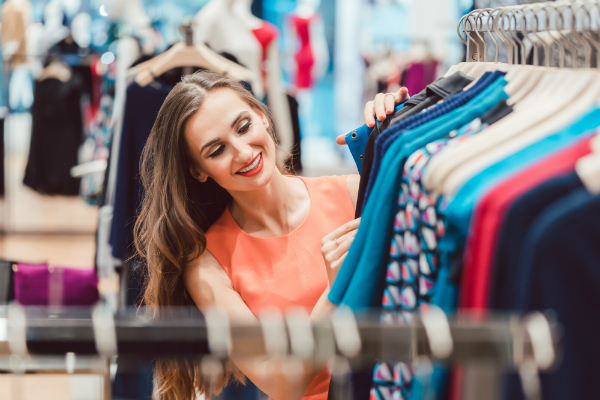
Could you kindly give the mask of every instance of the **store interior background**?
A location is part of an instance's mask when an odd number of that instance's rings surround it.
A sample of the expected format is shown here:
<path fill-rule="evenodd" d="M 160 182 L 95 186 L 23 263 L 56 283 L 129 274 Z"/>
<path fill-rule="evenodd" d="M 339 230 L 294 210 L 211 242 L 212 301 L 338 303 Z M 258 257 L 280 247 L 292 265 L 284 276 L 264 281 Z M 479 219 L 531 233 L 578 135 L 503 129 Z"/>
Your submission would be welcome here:
<path fill-rule="evenodd" d="M 323 39 L 327 46 L 328 60 L 323 76 L 304 95 L 309 101 L 301 101 L 300 120 L 303 175 L 311 176 L 356 173 L 357 169 L 347 148 L 334 143 L 336 136 L 347 133 L 362 125 L 364 104 L 374 92 L 367 88 L 373 84 L 364 60 L 387 60 L 380 65 L 379 76 L 399 74 L 412 57 L 430 57 L 438 61 L 436 76 L 441 76 L 450 66 L 464 60 L 464 48 L 456 33 L 456 25 L 460 17 L 472 9 L 473 0 L 303 0 L 313 4 L 323 20 Z M 16 89 L 26 105 L 32 93 L 35 78 L 41 73 L 43 55 L 30 50 L 24 67 L 30 79 L 9 88 L 10 76 L 3 63 L 0 83 L 2 112 L 4 119 L 4 161 L 5 193 L 0 202 L 0 258 L 33 263 L 42 262 L 76 268 L 93 268 L 95 260 L 98 207 L 77 196 L 51 196 L 39 194 L 22 183 L 28 157 L 31 132 L 31 114 L 26 106 L 16 110 L 8 109 L 9 99 Z M 182 38 L 179 28 L 185 16 L 193 16 L 210 1 L 204 0 L 128 0 L 123 2 L 100 0 L 31 0 L 31 11 L 28 29 L 29 49 L 36 49 L 35 41 L 44 38 L 44 23 L 49 23 L 48 11 L 62 13 L 62 27 L 69 30 L 73 21 L 88 21 L 77 28 L 83 44 L 89 42 L 88 53 L 100 60 L 107 71 L 123 57 L 116 45 L 117 40 L 133 33 L 132 21 L 146 18 L 156 40 L 145 47 L 158 53 Z M 0 375 L 0 399 L 58 399 L 93 400 L 101 398 L 101 383 L 97 377 L 82 375 L 38 375 L 32 376 Z M 275 25 L 280 32 L 277 43 L 279 49 L 283 86 L 293 92 L 293 52 L 297 44 L 289 40 L 289 15 L 295 12 L 300 0 L 255 0 L 250 3 L 253 14 Z M 116 275 L 101 278 L 100 292 L 108 294 L 118 291 L 118 279 Z M 127 3 L 137 3 L 145 16 L 117 15 Z"/>

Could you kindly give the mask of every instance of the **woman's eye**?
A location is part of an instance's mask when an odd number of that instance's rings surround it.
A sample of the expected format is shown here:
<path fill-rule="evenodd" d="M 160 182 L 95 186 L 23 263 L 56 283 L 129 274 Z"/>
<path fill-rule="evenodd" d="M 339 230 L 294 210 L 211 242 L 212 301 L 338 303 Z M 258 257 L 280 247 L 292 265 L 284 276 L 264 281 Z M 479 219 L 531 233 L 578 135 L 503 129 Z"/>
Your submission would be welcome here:
<path fill-rule="evenodd" d="M 217 156 L 223 153 L 224 149 L 224 147 L 225 146 L 221 145 L 212 153 L 208 156 L 208 157 L 212 158 Z"/>
<path fill-rule="evenodd" d="M 252 124 L 250 120 L 249 120 L 239 129 L 238 133 L 245 133 L 250 129 L 251 125 Z"/>

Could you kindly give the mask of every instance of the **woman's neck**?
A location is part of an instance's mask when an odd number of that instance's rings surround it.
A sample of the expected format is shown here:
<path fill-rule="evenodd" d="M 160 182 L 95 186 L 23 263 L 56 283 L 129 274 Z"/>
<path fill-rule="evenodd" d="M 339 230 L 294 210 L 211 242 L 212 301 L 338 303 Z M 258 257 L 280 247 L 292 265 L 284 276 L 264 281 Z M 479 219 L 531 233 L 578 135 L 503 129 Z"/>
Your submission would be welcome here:
<path fill-rule="evenodd" d="M 232 216 L 242 230 L 251 235 L 259 237 L 275 237 L 287 235 L 296 229 L 306 219 L 310 206 L 310 199 L 307 188 L 301 180 L 283 176 L 277 169 L 268 185 L 258 190 L 231 193 L 233 200 L 229 207 Z"/>

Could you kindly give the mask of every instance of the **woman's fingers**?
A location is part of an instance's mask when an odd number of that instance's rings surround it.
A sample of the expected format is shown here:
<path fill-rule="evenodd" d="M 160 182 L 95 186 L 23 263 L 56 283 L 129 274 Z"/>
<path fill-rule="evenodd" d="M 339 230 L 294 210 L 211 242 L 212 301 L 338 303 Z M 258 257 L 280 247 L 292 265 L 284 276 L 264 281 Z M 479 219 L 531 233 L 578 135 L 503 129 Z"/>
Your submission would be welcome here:
<path fill-rule="evenodd" d="M 364 120 L 366 124 L 368 127 L 372 127 L 375 125 L 374 110 L 374 101 L 370 101 L 366 103 L 364 111 Z"/>
<path fill-rule="evenodd" d="M 366 103 L 364 111 L 364 118 L 365 122 L 368 127 L 373 127 L 377 121 L 383 121 L 387 116 L 393 112 L 396 106 L 404 102 L 409 98 L 408 89 L 405 87 L 401 87 L 397 92 L 389 93 L 378 93 L 373 100 Z"/>
<path fill-rule="evenodd" d="M 374 103 L 374 109 L 376 117 L 378 121 L 382 121 L 385 120 L 387 114 L 386 113 L 385 106 L 384 102 L 386 97 L 392 97 L 392 95 L 388 96 L 388 95 L 383 93 L 379 93 L 375 96 Z"/>
<path fill-rule="evenodd" d="M 394 111 L 396 104 L 397 98 L 396 94 L 385 94 L 384 97 L 384 102 L 385 112 L 386 114 L 390 114 Z"/>
<path fill-rule="evenodd" d="M 361 218 L 357 218 L 344 224 L 343 225 L 324 237 L 322 240 L 322 245 L 324 245 L 328 242 L 334 241 L 336 239 L 341 237 L 347 233 L 358 228 Z"/>
<path fill-rule="evenodd" d="M 343 134 L 342 134 L 337 137 L 336 138 L 336 143 L 340 145 L 344 145 L 347 144 L 345 137 L 347 135 Z"/>
<path fill-rule="evenodd" d="M 394 105 L 398 105 L 404 102 L 410 98 L 410 96 L 406 87 L 401 87 L 395 94 L 396 100 Z"/>

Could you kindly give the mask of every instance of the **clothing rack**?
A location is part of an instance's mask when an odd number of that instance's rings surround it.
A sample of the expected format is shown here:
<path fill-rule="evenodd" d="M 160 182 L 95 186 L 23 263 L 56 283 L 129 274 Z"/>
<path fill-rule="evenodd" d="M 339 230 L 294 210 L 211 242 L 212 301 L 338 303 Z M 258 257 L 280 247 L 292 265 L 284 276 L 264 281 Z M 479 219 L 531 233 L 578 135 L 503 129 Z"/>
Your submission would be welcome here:
<path fill-rule="evenodd" d="M 0 307 L 0 355 L 37 356 L 63 355 L 70 352 L 86 355 L 145 357 L 150 356 L 199 356 L 211 354 L 221 358 L 236 357 L 272 356 L 277 357 L 294 356 L 321 363 L 333 356 L 341 355 L 356 363 L 379 357 L 387 357 L 405 361 L 413 361 L 422 357 L 449 362 L 466 361 L 484 359 L 509 366 L 516 366 L 526 359 L 536 359 L 544 370 L 556 364 L 561 330 L 551 316 L 538 313 L 523 316 L 511 315 L 488 317 L 473 315 L 460 315 L 449 318 L 441 309 L 433 307 L 410 323 L 381 321 L 378 314 L 354 314 L 346 308 L 341 308 L 330 318 L 311 323 L 304 312 L 289 312 L 285 316 L 273 312 L 260 314 L 258 324 L 231 322 L 224 313 L 212 309 L 203 315 L 194 309 L 172 309 L 168 318 L 152 319 L 146 310 L 130 310 L 113 315 L 104 305 L 93 308 L 50 308 L 24 307 L 13 304 Z"/>
<path fill-rule="evenodd" d="M 478 315 L 459 315 L 448 318 L 440 308 L 432 307 L 409 323 L 382 321 L 378 313 L 353 314 L 348 308 L 341 308 L 329 318 L 311 323 L 305 312 L 289 312 L 284 316 L 276 312 L 259 314 L 258 323 L 241 323 L 230 321 L 225 313 L 210 309 L 203 315 L 195 308 L 168 309 L 170 317 L 158 320 L 150 317 L 149 310 L 130 310 L 114 315 L 105 307 L 60 309 L 24 307 L 13 304 L 0 307 L 0 369 L 15 373 L 33 370 L 61 370 L 103 373 L 107 381 L 111 357 L 119 355 L 119 369 L 130 361 L 164 357 L 197 358 L 202 364 L 204 373 L 209 375 L 221 370 L 215 366 L 229 357 L 245 357 L 266 356 L 296 364 L 301 360 L 311 362 L 318 366 L 331 363 L 333 380 L 341 381 L 350 368 L 377 359 L 390 358 L 427 366 L 433 361 L 483 364 L 491 368 L 492 376 L 472 383 L 480 388 L 475 392 L 490 399 L 496 397 L 501 374 L 506 370 L 522 370 L 525 366 L 530 375 L 522 378 L 537 382 L 537 372 L 554 368 L 559 361 L 561 329 L 550 315 L 539 313 L 485 317 Z M 105 398 L 110 398 L 110 386 L 105 384 Z"/>
<path fill-rule="evenodd" d="M 531 44 L 534 65 L 538 65 L 538 56 L 541 46 L 545 51 L 545 67 L 551 66 L 549 56 L 551 47 L 556 47 L 559 53 L 559 67 L 564 67 L 567 52 L 573 67 L 591 68 L 592 51 L 596 50 L 597 67 L 600 67 L 600 44 L 592 34 L 598 31 L 600 19 L 600 2 L 596 0 L 565 0 L 561 1 L 538 3 L 486 9 L 476 9 L 462 17 L 457 26 L 457 32 L 460 39 L 467 47 L 467 62 L 488 62 L 486 37 L 495 44 L 495 58 L 494 62 L 498 62 L 500 43 L 507 49 L 507 63 L 516 65 L 520 55 L 522 65 L 527 60 L 525 40 Z M 578 65 L 577 54 L 578 48 L 583 48 L 585 53 L 583 65 Z M 544 38 L 539 37 L 541 33 L 546 34 Z"/>

